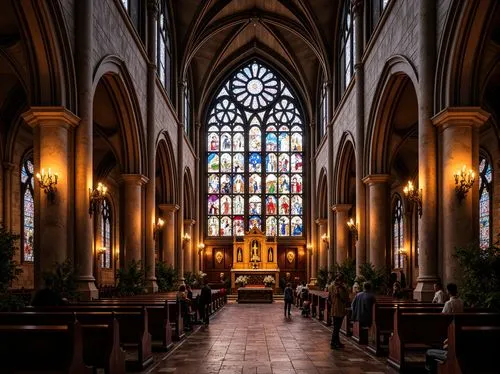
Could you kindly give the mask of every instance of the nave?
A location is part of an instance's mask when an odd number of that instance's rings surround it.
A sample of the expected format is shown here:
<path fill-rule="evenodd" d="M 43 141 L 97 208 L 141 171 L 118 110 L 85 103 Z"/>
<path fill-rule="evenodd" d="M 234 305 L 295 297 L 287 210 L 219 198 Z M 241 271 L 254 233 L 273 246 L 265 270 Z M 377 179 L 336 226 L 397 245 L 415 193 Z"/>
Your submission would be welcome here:
<path fill-rule="evenodd" d="M 320 374 L 396 373 L 382 362 L 362 351 L 351 342 L 344 338 L 345 348 L 339 351 L 330 350 L 331 330 L 314 319 L 301 317 L 299 308 L 293 307 L 291 319 L 283 318 L 283 302 L 276 302 L 272 304 L 246 304 L 228 303 L 212 318 L 208 327 L 201 327 L 196 331 L 148 373 L 205 374 L 232 374 L 236 373 L 253 374 L 293 374 Z"/>

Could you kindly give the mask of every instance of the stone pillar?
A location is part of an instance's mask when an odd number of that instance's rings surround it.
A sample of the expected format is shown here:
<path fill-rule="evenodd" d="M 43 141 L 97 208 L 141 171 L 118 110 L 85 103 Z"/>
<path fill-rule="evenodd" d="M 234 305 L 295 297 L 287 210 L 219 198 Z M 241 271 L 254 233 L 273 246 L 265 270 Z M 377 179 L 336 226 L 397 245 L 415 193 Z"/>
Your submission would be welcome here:
<path fill-rule="evenodd" d="M 124 235 L 123 242 L 124 267 L 128 267 L 131 261 L 138 261 L 142 260 L 142 235 L 143 229 L 142 225 L 143 221 L 142 198 L 142 186 L 149 181 L 146 177 L 140 174 L 122 174 L 123 198 L 123 222 L 122 226 Z M 143 261 L 143 266 L 145 265 Z"/>
<path fill-rule="evenodd" d="M 363 39 L 363 0 L 352 0 L 353 7 L 354 33 L 355 41 L 354 62 L 356 85 L 355 89 L 356 103 L 356 134 L 355 139 L 356 145 L 355 149 L 356 167 L 356 218 L 358 226 L 358 240 L 356 244 L 356 260 L 357 274 L 359 274 L 359 269 L 360 265 L 366 262 L 366 226 L 365 197 L 365 186 L 363 182 L 364 172 L 364 109 L 364 67 L 362 59 L 364 42 Z"/>
<path fill-rule="evenodd" d="M 191 240 L 185 240 L 183 244 L 183 258 L 184 262 L 183 271 L 187 271 L 194 272 L 193 265 L 193 242 L 194 244 L 193 235 L 193 227 L 196 221 L 192 219 L 184 219 L 184 233 L 190 236 Z"/>
<path fill-rule="evenodd" d="M 205 158 L 196 157 L 196 167 L 194 175 L 195 181 L 194 190 L 195 196 L 195 216 L 197 213 L 199 218 L 204 216 L 205 198 L 201 191 L 202 191 L 200 180 L 200 172 L 205 168 Z M 203 256 L 199 253 L 198 245 L 203 243 L 204 237 L 203 233 L 204 221 L 199 219 L 194 227 L 195 244 L 197 244 L 193 250 L 194 252 L 194 256 L 193 266 L 195 271 L 201 271 L 202 269 Z M 201 124 L 198 122 L 195 123 L 194 148 L 198 150 L 198 155 L 203 155 L 205 154 L 200 145 Z"/>
<path fill-rule="evenodd" d="M 327 256 L 329 244 L 327 240 L 326 243 L 322 238 L 324 234 L 328 235 L 327 230 L 328 219 L 323 218 L 315 220 L 318 227 L 318 247 L 319 269 L 327 267 Z"/>
<path fill-rule="evenodd" d="M 160 204 L 159 209 L 161 210 L 163 219 L 165 223 L 162 231 L 160 235 L 162 235 L 162 258 L 164 262 L 175 267 L 175 231 L 176 223 L 175 219 L 176 213 L 179 209 L 179 206 L 175 204 Z"/>
<path fill-rule="evenodd" d="M 89 190 L 93 190 L 93 94 L 92 79 L 94 66 L 92 60 L 93 46 L 93 1 L 79 1 L 75 3 L 76 13 L 76 32 L 75 49 L 76 53 L 75 66 L 78 94 L 78 114 L 81 120 L 76 130 L 75 141 L 75 161 L 74 165 L 75 175 L 75 216 L 74 239 L 75 251 L 74 255 L 76 276 L 79 292 L 87 299 L 98 298 L 98 292 L 94 284 L 93 269 L 93 218 L 88 214 L 89 204 Z"/>
<path fill-rule="evenodd" d="M 177 130 L 177 166 L 179 187 L 177 199 L 179 207 L 178 214 L 179 229 L 177 233 L 178 237 L 178 241 L 176 242 L 183 244 L 177 250 L 176 263 L 176 267 L 178 271 L 179 280 L 184 281 L 184 267 L 183 250 L 182 248 L 184 244 L 183 235 L 184 235 L 183 230 L 179 230 L 184 219 L 185 212 L 184 211 L 184 172 L 185 168 L 184 163 L 184 140 L 185 128 L 183 123 L 184 105 L 184 94 L 186 87 L 186 81 L 181 81 L 178 85 L 178 97 L 177 114 L 180 119 Z"/>
<path fill-rule="evenodd" d="M 309 204 L 309 215 L 307 215 L 307 228 L 308 242 L 312 247 L 312 253 L 308 255 L 307 266 L 308 270 L 307 279 L 316 278 L 317 274 L 316 270 L 317 266 L 317 255 L 318 249 L 315 244 L 316 242 L 316 234 L 314 218 L 315 217 L 316 193 L 316 160 L 314 156 L 314 151 L 316 148 L 316 135 L 317 137 L 315 123 L 311 122 L 309 126 L 309 143 L 311 151 L 310 154 L 310 169 L 305 171 L 309 181 L 309 187 L 307 191 L 310 201 L 315 203 Z"/>
<path fill-rule="evenodd" d="M 444 283 L 455 282 L 456 276 L 460 270 L 454 256 L 455 248 L 473 243 L 474 239 L 475 227 L 478 223 L 475 219 L 475 212 L 478 208 L 478 202 L 473 199 L 475 195 L 473 191 L 478 189 L 479 181 L 477 177 L 472 189 L 467 194 L 463 200 L 459 200 L 456 195 L 454 173 L 460 170 L 464 164 L 468 170 L 472 169 L 478 176 L 478 164 L 474 163 L 478 159 L 479 149 L 478 143 L 474 141 L 474 132 L 487 121 L 490 115 L 479 107 L 462 107 L 460 108 L 447 108 L 439 113 L 433 118 L 433 122 L 438 128 L 442 146 L 441 158 L 440 162 L 442 179 L 440 195 L 442 210 L 442 277 Z"/>
<path fill-rule="evenodd" d="M 12 163 L 8 162 L 3 162 L 3 183 L 4 187 L 2 192 L 1 201 L 3 201 L 3 216 L 1 221 L 6 229 L 12 230 L 12 174 L 14 169 L 16 165 Z M 20 199 L 24 199 L 22 195 L 20 195 Z M 23 224 L 21 221 L 21 228 Z"/>
<path fill-rule="evenodd" d="M 70 136 L 70 128 L 78 126 L 79 118 L 63 107 L 33 107 L 22 115 L 27 124 L 34 128 L 35 138 L 34 161 L 35 175 L 43 169 L 47 174 L 50 167 L 52 174 L 58 174 L 54 203 L 48 200 L 47 195 L 40 191 L 38 202 L 35 206 L 35 214 L 39 217 L 38 221 L 39 225 L 35 226 L 35 243 L 37 243 L 35 255 L 39 259 L 36 261 L 35 284 L 37 288 L 41 283 L 42 272 L 53 270 L 55 262 L 62 263 L 69 257 L 70 244 L 68 234 L 70 230 L 70 195 L 71 187 L 72 165 L 70 157 L 71 143 Z M 35 189 L 39 189 L 37 180 L 35 182 Z"/>
<path fill-rule="evenodd" d="M 415 298 L 422 301 L 431 300 L 434 293 L 433 284 L 438 280 L 437 265 L 437 178 L 436 133 L 432 123 L 434 95 L 434 84 L 436 45 L 435 37 L 436 33 L 436 5 L 434 0 L 422 0 L 418 2 L 420 7 L 419 18 L 419 48 L 418 55 L 420 59 L 419 64 L 419 104 L 418 113 L 419 173 L 418 188 L 422 190 L 422 199 L 423 213 L 420 219 L 418 238 L 420 243 L 419 266 L 419 275 L 414 293 Z"/>
<path fill-rule="evenodd" d="M 351 210 L 352 205 L 348 204 L 336 204 L 332 206 L 332 211 L 334 211 L 336 215 L 335 243 L 336 257 L 336 263 L 341 264 L 348 258 L 349 240 L 349 232 L 348 228 L 347 223 L 349 219 L 348 215 L 350 208 Z"/>
<path fill-rule="evenodd" d="M 387 174 L 375 174 L 367 176 L 363 179 L 364 183 L 368 185 L 369 202 L 367 223 L 368 227 L 367 233 L 369 246 L 369 261 L 377 268 L 382 267 L 386 265 L 386 257 L 388 241 L 387 238 L 388 228 L 387 226 L 390 221 L 390 215 L 386 214 L 390 212 L 389 193 L 389 189 L 388 182 L 391 176 Z"/>
<path fill-rule="evenodd" d="M 158 288 L 155 275 L 155 242 L 153 232 L 153 227 L 156 222 L 155 212 L 156 210 L 156 192 L 155 188 L 156 178 L 156 151 L 155 106 L 156 72 L 156 50 L 157 46 L 156 41 L 157 26 L 156 22 L 158 13 L 158 4 L 156 0 L 148 0 L 147 5 L 147 25 L 148 55 L 149 61 L 148 65 L 147 88 L 147 146 L 148 168 L 148 175 L 149 181 L 146 186 L 146 225 L 145 230 L 146 240 L 145 263 L 147 271 L 146 278 L 146 286 L 149 292 L 157 292 Z"/>

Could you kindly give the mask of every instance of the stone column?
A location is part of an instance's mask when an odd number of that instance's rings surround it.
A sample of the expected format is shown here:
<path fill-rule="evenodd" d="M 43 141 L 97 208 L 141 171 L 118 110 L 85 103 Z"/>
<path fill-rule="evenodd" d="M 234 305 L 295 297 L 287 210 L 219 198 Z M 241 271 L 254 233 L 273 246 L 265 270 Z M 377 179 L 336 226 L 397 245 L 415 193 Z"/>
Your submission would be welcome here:
<path fill-rule="evenodd" d="M 336 215 L 335 243 L 336 251 L 336 263 L 341 264 L 348 258 L 349 240 L 349 232 L 347 224 L 348 220 L 349 220 L 348 213 L 352 206 L 353 205 L 347 204 L 336 204 L 332 206 L 332 211 L 334 211 Z"/>
<path fill-rule="evenodd" d="M 3 218 L 1 222 L 3 222 L 3 226 L 9 230 L 12 230 L 12 193 L 12 173 L 16 165 L 12 163 L 8 162 L 3 162 L 3 182 L 4 188 L 2 192 L 1 201 L 3 201 Z M 24 199 L 22 195 L 20 195 L 20 199 Z M 21 221 L 21 228 L 23 224 Z"/>
<path fill-rule="evenodd" d="M 155 203 L 156 193 L 155 187 L 156 179 L 156 150 L 155 107 L 156 71 L 156 41 L 158 5 L 156 0 L 148 0 L 147 5 L 147 11 L 148 59 L 149 57 L 147 83 L 147 146 L 148 168 L 148 176 L 149 180 L 146 186 L 146 225 L 145 230 L 146 240 L 145 263 L 147 271 L 146 278 L 146 286 L 149 292 L 157 292 L 158 288 L 155 275 L 155 241 L 153 235 L 153 226 L 156 222 L 155 212 L 156 201 Z"/>
<path fill-rule="evenodd" d="M 184 265 L 183 270 L 192 272 L 194 271 L 193 266 L 193 242 L 194 244 L 193 235 L 193 227 L 196 221 L 192 219 L 184 219 L 184 233 L 190 236 L 191 240 L 187 241 L 188 240 L 184 241 L 183 246 L 183 255 Z"/>
<path fill-rule="evenodd" d="M 179 186 L 177 199 L 179 207 L 178 214 L 179 229 L 177 233 L 178 237 L 178 241 L 176 242 L 183 244 L 177 250 L 176 263 L 176 267 L 178 271 L 179 280 L 184 281 L 184 267 L 183 250 L 182 248 L 184 244 L 183 235 L 184 235 L 183 230 L 179 230 L 184 219 L 184 188 L 185 190 L 184 181 L 184 172 L 185 168 L 184 163 L 184 135 L 185 131 L 183 113 L 184 115 L 184 94 L 186 87 L 186 81 L 181 81 L 178 85 L 178 99 L 177 112 L 179 120 L 177 131 L 177 160 L 178 180 Z"/>
<path fill-rule="evenodd" d="M 98 298 L 98 292 L 94 284 L 93 269 L 93 221 L 88 212 L 89 206 L 89 190 L 93 190 L 93 98 L 92 77 L 94 68 L 92 59 L 93 47 L 93 1 L 79 1 L 75 3 L 76 13 L 76 33 L 75 48 L 76 54 L 75 65 L 78 94 L 78 114 L 81 120 L 76 130 L 75 143 L 75 161 L 74 165 L 75 175 L 75 216 L 74 239 L 75 251 L 74 255 L 76 276 L 79 291 L 86 299 Z"/>
<path fill-rule="evenodd" d="M 122 174 L 123 198 L 123 222 L 122 227 L 124 235 L 123 241 L 124 267 L 128 267 L 131 261 L 138 261 L 142 260 L 142 233 L 143 228 L 142 186 L 148 182 L 148 178 L 140 174 Z M 145 265 L 143 261 L 143 266 Z"/>
<path fill-rule="evenodd" d="M 322 238 L 324 234 L 328 235 L 327 230 L 328 219 L 323 218 L 315 220 L 318 227 L 318 245 L 319 251 L 318 255 L 319 259 L 319 268 L 327 268 L 327 256 L 329 244 L 328 241 L 326 243 Z"/>
<path fill-rule="evenodd" d="M 162 231 L 160 235 L 162 235 L 162 258 L 166 263 L 175 267 L 175 229 L 176 225 L 175 219 L 176 213 L 179 209 L 179 206 L 175 204 L 160 204 L 159 209 L 161 210 L 163 219 L 165 223 Z"/>
<path fill-rule="evenodd" d="M 358 226 L 358 240 L 356 244 L 356 258 L 357 272 L 358 274 L 360 265 L 366 262 L 366 226 L 365 197 L 365 186 L 363 182 L 364 172 L 364 109 L 364 67 L 362 59 L 363 51 L 363 0 L 352 0 L 353 8 L 354 32 L 355 41 L 354 62 L 356 85 L 355 89 L 356 103 L 356 134 L 355 138 L 356 144 L 355 150 L 356 166 L 356 218 Z"/>
<path fill-rule="evenodd" d="M 197 213 L 199 218 L 204 216 L 203 207 L 205 206 L 204 202 L 205 196 L 201 192 L 202 190 L 200 180 L 200 173 L 204 168 L 205 164 L 200 164 L 200 157 L 196 157 L 196 166 L 194 175 L 195 181 L 194 190 L 195 196 L 195 216 Z M 193 266 L 195 271 L 199 271 L 202 270 L 202 256 L 199 252 L 198 245 L 203 242 L 204 237 L 203 233 L 204 221 L 199 219 L 194 227 L 194 234 L 196 246 L 193 250 L 194 253 L 193 258 Z M 194 149 L 198 150 L 198 155 L 203 155 L 204 153 L 200 144 L 200 134 L 201 126 L 199 122 L 195 122 Z"/>
<path fill-rule="evenodd" d="M 308 272 L 307 279 L 316 278 L 317 256 L 318 249 L 315 245 L 316 241 L 316 234 L 314 218 L 315 216 L 315 203 L 309 204 L 309 215 L 307 215 L 307 228 L 308 242 L 313 248 L 312 254 L 308 255 L 307 266 Z M 313 121 L 309 125 L 310 137 L 309 141 L 310 151 L 310 171 L 305 170 L 307 174 L 309 182 L 309 187 L 307 191 L 310 202 L 316 202 L 316 160 L 314 156 L 314 151 L 316 148 L 316 136 L 317 136 L 315 124 Z"/>
<path fill-rule="evenodd" d="M 389 194 L 389 189 L 388 182 L 391 176 L 387 174 L 375 174 L 367 176 L 363 179 L 364 183 L 368 185 L 369 193 L 369 202 L 367 223 L 368 227 L 367 233 L 369 246 L 369 261 L 377 268 L 381 267 L 386 265 L 386 257 L 388 241 L 387 242 L 388 224 L 391 218 L 386 213 L 390 211 Z"/>
<path fill-rule="evenodd" d="M 456 195 L 454 173 L 460 170 L 464 164 L 468 170 L 472 169 L 478 176 L 478 164 L 474 162 L 478 159 L 479 149 L 478 143 L 474 141 L 474 131 L 487 121 L 490 115 L 479 107 L 463 107 L 459 108 L 447 108 L 439 113 L 433 118 L 433 122 L 438 128 L 441 140 L 442 148 L 440 164 L 442 168 L 442 179 L 440 195 L 442 210 L 442 277 L 444 283 L 454 282 L 459 271 L 457 262 L 453 256 L 457 247 L 461 247 L 473 243 L 474 239 L 475 227 L 478 223 L 475 219 L 475 212 L 478 208 L 478 202 L 473 200 L 474 194 L 473 190 L 478 189 L 479 182 L 478 178 L 463 200 L 459 200 Z"/>
<path fill-rule="evenodd" d="M 39 215 L 39 225 L 35 226 L 35 243 L 38 250 L 34 255 L 39 258 L 36 264 L 35 283 L 37 287 L 41 284 L 41 277 L 43 272 L 53 270 L 55 262 L 62 263 L 69 257 L 69 239 L 68 235 L 70 219 L 69 217 L 70 209 L 71 172 L 72 166 L 70 159 L 71 142 L 70 137 L 70 128 L 78 126 L 79 118 L 63 107 L 33 107 L 22 115 L 27 124 L 34 128 L 35 138 L 34 160 L 35 174 L 43 169 L 47 174 L 50 167 L 52 174 L 58 174 L 55 196 L 54 202 L 49 201 L 47 194 L 40 192 L 38 208 L 35 204 L 35 215 Z M 39 188 L 36 180 L 35 189 Z"/>
<path fill-rule="evenodd" d="M 431 300 L 434 292 L 433 285 L 438 279 L 437 266 L 437 178 L 436 133 L 432 123 L 434 95 L 434 84 L 436 45 L 435 39 L 436 31 L 436 5 L 434 0 L 422 0 L 418 2 L 420 6 L 419 19 L 419 48 L 418 55 L 420 59 L 419 64 L 419 104 L 418 113 L 419 173 L 418 188 L 422 190 L 422 199 L 423 213 L 419 225 L 419 236 L 420 247 L 419 264 L 419 276 L 414 294 L 417 299 L 422 301 Z"/>

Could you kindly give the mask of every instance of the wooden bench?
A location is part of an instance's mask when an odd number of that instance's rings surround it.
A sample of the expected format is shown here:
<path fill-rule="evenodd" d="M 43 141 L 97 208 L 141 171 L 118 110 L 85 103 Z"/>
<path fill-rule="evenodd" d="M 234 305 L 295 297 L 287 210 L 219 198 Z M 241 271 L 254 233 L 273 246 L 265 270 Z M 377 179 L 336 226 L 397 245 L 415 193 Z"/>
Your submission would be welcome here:
<path fill-rule="evenodd" d="M 81 325 L 84 363 L 95 368 L 103 368 L 107 374 L 118 374 L 125 373 L 125 352 L 120 348 L 119 333 L 119 324 L 112 313 L 108 313 L 105 318 L 106 324 L 83 324 L 79 321 Z M 10 312 L 8 313 L 0 313 L 0 325 L 40 325 L 44 326 L 57 325 L 69 325 L 76 321 L 78 317 L 76 313 L 64 312 Z M 100 315 L 95 322 L 103 322 Z M 88 322 L 89 318 L 82 318 Z"/>
<path fill-rule="evenodd" d="M 92 369 L 84 364 L 81 326 L 77 321 L 67 325 L 52 325 L 48 326 L 34 325 L 0 325 L 0 372 L 12 374 L 17 373 L 25 373 L 29 371 L 43 371 L 52 373 L 83 374 L 92 374 Z"/>
<path fill-rule="evenodd" d="M 389 339 L 389 349 L 388 364 L 402 372 L 413 369 L 423 368 L 425 364 L 425 353 L 427 349 L 435 348 L 442 349 L 443 341 L 447 338 L 448 328 L 454 316 L 453 314 L 435 313 L 412 313 L 402 312 L 399 308 L 395 311 L 394 324 L 394 331 L 392 335 Z M 482 319 L 482 324 L 489 324 L 494 319 L 499 319 L 499 314 L 483 313 L 469 313 L 460 315 L 464 320 L 469 321 Z"/>
<path fill-rule="evenodd" d="M 447 359 L 438 365 L 438 374 L 489 374 L 498 373 L 498 363 L 495 358 L 498 353 L 498 343 L 500 340 L 500 314 L 495 321 L 483 321 L 483 319 L 474 321 L 466 320 L 457 315 L 448 328 L 448 348 Z M 478 325 L 482 323 L 492 323 L 495 325 Z"/>
<path fill-rule="evenodd" d="M 142 370 L 153 362 L 152 349 L 152 339 L 148 329 L 148 314 L 146 308 L 142 306 L 126 305 L 78 305 L 67 305 L 55 307 L 48 307 L 26 308 L 26 311 L 55 312 L 75 312 L 79 321 L 83 324 L 104 324 L 109 320 L 109 316 L 113 313 L 119 324 L 120 334 L 120 344 L 127 352 L 126 369 L 133 371 Z"/>

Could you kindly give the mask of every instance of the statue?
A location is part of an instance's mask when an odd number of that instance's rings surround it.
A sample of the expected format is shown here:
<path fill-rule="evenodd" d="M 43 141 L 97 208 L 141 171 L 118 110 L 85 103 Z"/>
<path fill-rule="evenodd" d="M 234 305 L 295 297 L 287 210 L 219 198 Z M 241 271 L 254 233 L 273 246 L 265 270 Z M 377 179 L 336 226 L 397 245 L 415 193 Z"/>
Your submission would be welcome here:
<path fill-rule="evenodd" d="M 242 255 L 242 249 L 239 247 L 237 250 L 237 262 L 243 262 Z"/>
<path fill-rule="evenodd" d="M 273 252 L 272 248 L 269 248 L 268 253 L 268 262 L 273 262 Z"/>

